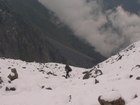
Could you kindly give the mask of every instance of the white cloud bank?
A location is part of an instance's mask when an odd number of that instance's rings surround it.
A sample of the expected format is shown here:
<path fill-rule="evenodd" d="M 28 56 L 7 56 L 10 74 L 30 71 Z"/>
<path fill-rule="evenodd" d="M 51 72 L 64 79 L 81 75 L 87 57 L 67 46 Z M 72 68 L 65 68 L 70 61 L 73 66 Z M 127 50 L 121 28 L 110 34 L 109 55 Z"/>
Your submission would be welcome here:
<path fill-rule="evenodd" d="M 133 42 L 140 40 L 140 16 L 139 16 L 135 14 L 131 14 L 123 9 L 123 8 L 119 6 L 114 10 L 103 11 L 102 2 L 98 0 L 37 0 L 40 2 L 57 15 L 60 19 L 62 21 L 72 29 L 77 36 L 83 39 L 84 39 L 93 46 L 95 47 L 95 50 L 105 56 L 109 56 L 113 53 L 130 44 Z"/>

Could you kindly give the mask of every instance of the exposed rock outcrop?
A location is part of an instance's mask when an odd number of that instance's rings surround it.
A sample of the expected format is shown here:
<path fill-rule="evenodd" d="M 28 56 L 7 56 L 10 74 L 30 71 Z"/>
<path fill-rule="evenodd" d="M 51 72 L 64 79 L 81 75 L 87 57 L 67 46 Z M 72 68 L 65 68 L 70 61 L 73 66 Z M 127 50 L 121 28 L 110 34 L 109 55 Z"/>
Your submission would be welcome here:
<path fill-rule="evenodd" d="M 98 102 L 99 100 L 100 105 L 125 105 L 125 102 L 122 98 L 119 93 L 113 91 L 108 93 L 106 94 L 108 95 L 103 95 L 102 97 L 102 95 L 98 97 Z"/>
<path fill-rule="evenodd" d="M 43 38 L 42 34 L 37 30 L 30 24 L 25 21 L 14 9 L 10 7 L 6 1 L 7 0 L 0 0 L 0 57 L 4 57 L 8 58 L 19 59 L 30 62 L 31 61 L 42 62 L 46 62 L 50 61 L 55 62 L 61 62 L 65 63 L 65 58 L 61 56 L 57 50 L 50 44 L 46 38 Z"/>
<path fill-rule="evenodd" d="M 95 78 L 101 75 L 103 75 L 103 72 L 95 67 L 89 71 L 86 71 L 81 74 L 84 74 L 83 79 L 89 79 L 91 76 L 91 78 Z"/>
<path fill-rule="evenodd" d="M 3 82 L 2 78 L 0 76 L 0 84 L 4 83 Z"/>
<path fill-rule="evenodd" d="M 16 91 L 16 88 L 14 87 L 7 87 L 6 86 L 5 91 Z"/>
<path fill-rule="evenodd" d="M 140 80 L 140 77 L 137 77 L 136 80 Z"/>
<path fill-rule="evenodd" d="M 88 72 L 83 76 L 83 79 L 89 79 L 89 78 L 91 74 Z"/>
<path fill-rule="evenodd" d="M 125 105 L 125 101 L 121 98 L 120 98 L 116 100 L 111 101 L 111 102 L 101 99 L 101 96 L 99 96 L 98 100 L 100 104 L 101 105 Z"/>
<path fill-rule="evenodd" d="M 14 68 L 12 69 L 11 70 L 11 74 L 8 75 L 8 78 L 12 81 L 18 78 L 18 74 L 16 69 Z"/>
<path fill-rule="evenodd" d="M 57 75 L 51 72 L 46 73 L 49 75 L 57 76 Z"/>

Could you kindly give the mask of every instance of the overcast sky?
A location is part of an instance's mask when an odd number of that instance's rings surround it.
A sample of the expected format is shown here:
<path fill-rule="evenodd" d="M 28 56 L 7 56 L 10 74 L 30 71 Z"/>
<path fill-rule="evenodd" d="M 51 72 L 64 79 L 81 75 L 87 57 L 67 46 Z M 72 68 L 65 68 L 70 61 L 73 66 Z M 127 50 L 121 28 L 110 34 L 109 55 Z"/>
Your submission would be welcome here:
<path fill-rule="evenodd" d="M 126 11 L 120 6 L 117 7 L 113 10 L 105 10 L 104 11 L 102 2 L 99 2 L 99 0 L 37 0 L 40 2 L 57 15 L 60 19 L 62 21 L 72 29 L 77 36 L 83 39 L 84 39 L 93 46 L 95 47 L 96 51 L 101 53 L 101 54 L 105 56 L 109 56 L 113 53 L 120 50 L 125 47 L 132 43 L 137 41 L 140 40 L 140 15 L 133 14 Z"/>

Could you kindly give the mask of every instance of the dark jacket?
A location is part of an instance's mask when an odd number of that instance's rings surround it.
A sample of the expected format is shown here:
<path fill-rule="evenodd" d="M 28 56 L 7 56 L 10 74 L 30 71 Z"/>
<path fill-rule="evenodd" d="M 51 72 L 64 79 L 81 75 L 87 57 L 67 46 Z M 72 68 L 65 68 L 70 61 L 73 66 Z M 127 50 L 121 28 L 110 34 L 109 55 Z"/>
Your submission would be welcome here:
<path fill-rule="evenodd" d="M 67 64 L 65 67 L 65 71 L 67 72 L 71 72 L 72 70 Z"/>

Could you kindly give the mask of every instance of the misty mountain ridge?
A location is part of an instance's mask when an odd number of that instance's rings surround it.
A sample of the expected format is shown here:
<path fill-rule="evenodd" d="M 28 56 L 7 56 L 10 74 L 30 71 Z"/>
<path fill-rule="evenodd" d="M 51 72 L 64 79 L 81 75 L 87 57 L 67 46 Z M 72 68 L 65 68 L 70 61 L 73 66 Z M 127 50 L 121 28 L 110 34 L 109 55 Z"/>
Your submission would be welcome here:
<path fill-rule="evenodd" d="M 98 39 L 96 40 L 95 41 L 96 37 L 91 39 L 88 35 L 87 38 L 89 37 L 89 40 L 95 44 L 96 42 L 96 48 L 95 46 L 93 47 L 86 43 L 84 43 L 76 37 L 74 35 L 75 32 L 70 30 L 69 27 L 57 18 L 55 13 L 46 8 L 36 0 L 7 0 L 7 1 L 15 12 L 17 13 L 15 14 L 20 14 L 20 17 L 33 28 L 39 32 L 41 36 L 38 36 L 44 40 L 42 44 L 46 41 L 50 43 L 49 46 L 50 46 L 54 47 L 52 52 L 48 52 L 52 55 L 47 55 L 53 57 L 55 53 L 52 53 L 56 51 L 57 51 L 61 57 L 52 58 L 48 61 L 56 61 L 58 60 L 56 59 L 62 58 L 62 59 L 57 61 L 65 63 L 66 63 L 70 64 L 74 66 L 85 67 L 91 67 L 96 64 L 104 60 L 105 59 L 102 55 L 97 52 L 97 46 L 100 47 L 100 53 L 102 52 L 106 52 L 106 54 L 110 55 L 109 51 L 113 50 L 116 52 L 115 53 L 121 48 L 123 48 L 134 41 L 140 39 L 136 36 L 139 31 L 133 28 L 134 23 L 140 19 L 136 15 L 130 14 L 129 18 L 124 20 L 124 23 L 126 23 L 131 24 L 129 28 L 127 24 L 121 24 L 122 23 L 119 19 L 123 17 L 128 17 L 127 10 L 128 11 L 129 10 L 124 7 L 126 6 L 118 7 L 119 6 L 123 4 L 124 5 L 128 5 L 133 3 L 120 2 L 105 1 L 104 2 L 107 7 L 104 9 L 111 9 L 110 14 L 107 14 L 107 23 L 102 24 L 102 27 L 98 28 L 94 25 L 100 23 L 100 21 L 96 23 L 96 21 L 91 22 L 95 27 L 91 28 L 93 30 L 95 28 L 95 32 L 90 30 L 86 25 L 79 25 L 86 31 L 80 32 L 82 35 L 89 30 L 89 32 L 95 35 L 99 35 L 96 32 L 96 28 L 100 30 L 101 35 L 99 36 L 103 36 L 103 45 Z M 93 7 L 94 10 L 95 8 L 95 14 L 98 10 L 98 14 L 100 14 L 100 5 L 99 8 Z M 104 18 L 104 15 L 101 13 L 99 20 Z M 119 16 L 117 15 L 124 12 L 125 16 Z M 39 60 L 34 59 L 34 56 L 31 57 L 36 61 L 42 62 L 41 59 Z M 126 21 L 131 19 L 135 22 L 132 23 L 128 21 Z M 38 53 L 40 48 L 36 48 L 34 44 L 30 44 L 33 45 L 35 49 L 38 49 Z M 138 12 L 138 9 L 135 9 L 135 13 Z M 27 57 L 23 59 L 27 61 L 28 57 Z M 44 60 L 46 57 L 41 56 Z M 21 53 L 25 53 L 22 49 Z M 134 4 L 136 4 L 136 1 L 133 1 Z M 115 9 L 115 12 L 112 10 L 112 8 Z M 106 44 L 111 44 L 107 47 Z M 112 7 L 109 7 L 113 4 L 111 3 L 114 3 Z M 26 53 L 22 55 L 25 57 Z M 137 22 L 137 27 L 139 23 L 140 22 Z M 93 0 L 89 0 L 89 4 L 91 1 Z M 135 21 L 134 21 L 134 17 L 136 17 Z M 136 34 L 134 35 L 130 34 L 132 33 Z M 126 36 L 131 36 L 129 40 L 129 37 Z M 124 30 L 128 30 L 129 31 L 124 31 Z M 3 55 L 5 54 L 2 51 Z M 87 39 L 82 38 L 85 40 Z M 96 0 L 95 3 L 96 5 Z M 118 18 L 113 18 L 116 17 Z M 111 34 L 110 32 L 111 29 Z M 114 40 L 109 40 L 112 39 Z M 17 55 L 19 54 L 14 54 Z"/>
<path fill-rule="evenodd" d="M 0 0 L 0 17 L 1 21 L 0 26 L 0 56 L 3 57 L 18 59 L 21 59 L 27 61 L 47 62 L 51 61 L 58 62 L 60 62 L 67 61 L 61 56 L 57 50 L 53 48 L 53 47 L 49 42 L 48 40 L 42 37 L 41 33 L 33 28 L 31 24 L 28 23 L 18 14 L 4 1 L 6 0 Z M 57 52 L 58 52 L 58 53 L 54 53 Z"/>
<path fill-rule="evenodd" d="M 70 72 L 70 78 L 66 79 L 65 76 L 65 65 L 58 63 L 45 63 L 27 62 L 19 60 L 0 58 L 0 97 L 1 99 L 0 104 L 11 105 L 37 105 L 35 104 L 44 105 L 86 105 L 103 105 L 100 103 L 107 103 L 113 105 L 139 105 L 140 99 L 140 88 L 139 90 L 140 82 L 140 45 L 140 41 L 135 43 L 134 43 L 129 46 L 117 54 L 100 63 L 93 67 L 88 69 L 75 67 L 70 65 L 72 72 Z"/>
<path fill-rule="evenodd" d="M 47 62 L 58 62 L 71 64 L 77 66 L 90 67 L 94 65 L 96 61 L 92 58 L 77 51 L 73 50 L 70 48 L 63 45 L 52 39 L 47 36 L 43 37 L 45 36 L 38 30 L 23 18 L 11 7 L 6 3 L 7 2 L 2 0 L 0 1 L 1 5 L 1 40 L 1 45 L 0 56 L 3 57 L 18 59 L 21 59 L 27 61 Z M 58 50 L 62 49 L 61 52 Z M 76 43 L 72 45 L 75 46 Z M 65 52 L 65 51 L 68 53 L 67 55 Z M 58 26 L 53 26 L 56 27 Z M 55 47 L 58 46 L 57 48 Z M 49 39 L 49 43 L 48 41 Z"/>
<path fill-rule="evenodd" d="M 75 4 L 75 0 L 68 1 L 62 0 L 61 1 L 55 0 L 50 0 L 52 1 L 46 0 L 37 0 L 43 5 L 47 8 L 55 13 L 59 18 L 62 21 L 73 30 L 74 34 L 78 37 L 85 40 L 92 46 L 94 47 L 95 51 L 96 51 L 105 56 L 108 57 L 114 54 L 115 54 L 130 44 L 140 39 L 139 33 L 140 33 L 139 29 L 140 27 L 140 15 L 139 17 L 140 3 L 136 0 L 86 0 L 77 0 Z"/>
<path fill-rule="evenodd" d="M 56 49 L 60 52 L 60 56 L 61 55 L 66 59 L 65 62 L 72 65 L 82 67 L 91 67 L 99 62 L 100 62 L 106 58 L 94 50 L 94 47 L 92 47 L 88 44 L 80 40 L 76 37 L 74 36 L 72 31 L 55 16 L 55 14 L 46 8 L 36 0 L 7 0 L 7 1 L 18 14 L 20 14 L 24 20 L 30 24 L 42 34 L 42 36 L 40 37 L 47 39 L 54 47 Z M 64 52 L 66 51 L 67 53 Z"/>

